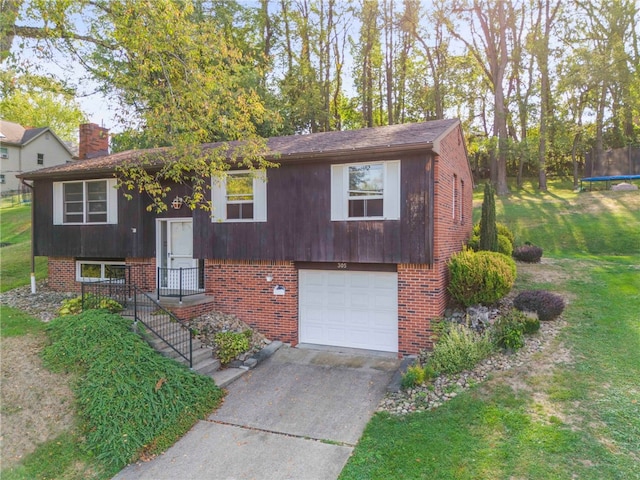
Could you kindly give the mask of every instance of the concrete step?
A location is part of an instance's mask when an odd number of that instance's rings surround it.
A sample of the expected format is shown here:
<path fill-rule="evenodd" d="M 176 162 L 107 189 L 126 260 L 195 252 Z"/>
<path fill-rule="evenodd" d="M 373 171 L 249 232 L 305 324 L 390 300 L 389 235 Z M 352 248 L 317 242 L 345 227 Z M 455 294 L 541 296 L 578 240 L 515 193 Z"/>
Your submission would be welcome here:
<path fill-rule="evenodd" d="M 221 365 L 220 361 L 212 356 L 193 364 L 193 370 L 203 375 L 207 376 L 211 376 L 218 371 Z"/>

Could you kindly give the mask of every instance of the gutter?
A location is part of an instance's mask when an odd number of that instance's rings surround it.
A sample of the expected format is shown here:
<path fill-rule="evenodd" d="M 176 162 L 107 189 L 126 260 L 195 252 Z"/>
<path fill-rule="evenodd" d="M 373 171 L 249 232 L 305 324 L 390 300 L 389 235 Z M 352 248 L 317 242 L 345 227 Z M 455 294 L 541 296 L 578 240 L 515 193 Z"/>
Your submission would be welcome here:
<path fill-rule="evenodd" d="M 35 226 L 34 221 L 35 215 L 34 200 L 35 194 L 34 185 L 28 184 L 25 180 L 21 178 L 21 183 L 32 191 L 31 214 L 31 272 L 30 277 L 31 291 L 32 295 L 36 293 L 35 263 L 35 255 L 34 228 Z"/>

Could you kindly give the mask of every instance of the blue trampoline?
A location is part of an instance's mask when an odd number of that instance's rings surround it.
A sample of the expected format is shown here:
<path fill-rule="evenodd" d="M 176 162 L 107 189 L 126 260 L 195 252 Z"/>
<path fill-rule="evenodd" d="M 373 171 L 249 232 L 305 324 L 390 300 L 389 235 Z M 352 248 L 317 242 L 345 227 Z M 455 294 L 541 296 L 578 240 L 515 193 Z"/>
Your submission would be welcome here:
<path fill-rule="evenodd" d="M 582 185 L 583 181 L 590 183 L 590 191 L 593 182 L 602 182 L 602 181 L 606 182 L 606 188 L 609 189 L 610 187 L 610 182 L 615 181 L 632 180 L 636 180 L 640 179 L 640 175 L 617 175 L 613 176 L 588 177 L 580 179 L 580 188 L 582 191 Z"/>

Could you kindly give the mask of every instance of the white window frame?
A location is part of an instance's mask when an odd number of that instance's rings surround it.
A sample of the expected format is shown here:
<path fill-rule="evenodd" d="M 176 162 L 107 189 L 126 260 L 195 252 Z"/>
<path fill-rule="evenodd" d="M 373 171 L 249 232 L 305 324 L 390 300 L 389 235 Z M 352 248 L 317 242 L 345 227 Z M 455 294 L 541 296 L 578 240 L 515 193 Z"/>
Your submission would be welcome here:
<path fill-rule="evenodd" d="M 5 174 L 0 174 L 0 184 L 6 184 L 6 179 Z"/>
<path fill-rule="evenodd" d="M 37 153 L 37 155 L 36 159 L 37 165 L 44 165 L 44 154 L 42 153 Z"/>
<path fill-rule="evenodd" d="M 61 182 L 53 182 L 53 221 L 54 225 L 89 225 L 112 224 L 117 224 L 118 220 L 117 215 L 117 207 L 118 197 L 116 188 L 117 182 L 115 178 L 107 179 L 92 179 Z M 107 204 L 106 221 L 102 222 L 91 222 L 87 221 L 88 215 L 87 184 L 93 182 L 97 182 L 102 181 L 106 182 Z M 83 183 L 83 222 L 64 222 L 64 216 L 65 201 L 64 196 L 64 184 Z"/>
<path fill-rule="evenodd" d="M 105 268 L 108 264 L 110 266 L 112 265 L 126 267 L 125 262 L 121 261 L 110 261 L 88 260 L 76 260 L 76 281 L 81 282 L 95 282 L 107 280 L 105 273 Z M 81 267 L 83 264 L 100 265 L 100 278 L 94 277 L 82 277 L 81 273 L 82 269 Z M 124 282 L 125 278 L 121 280 L 116 280 L 119 281 Z"/>
<path fill-rule="evenodd" d="M 0 158 L 4 159 L 8 159 L 9 157 L 9 152 L 8 147 L 0 147 Z"/>
<path fill-rule="evenodd" d="M 224 176 L 220 178 L 216 177 L 212 178 L 212 221 L 217 222 L 240 223 L 254 223 L 267 221 L 267 178 L 266 171 L 236 170 L 229 172 Z M 227 219 L 227 205 L 232 204 L 237 202 L 229 202 L 227 192 L 227 177 L 234 175 L 245 175 L 246 173 L 253 177 L 253 218 Z"/>
<path fill-rule="evenodd" d="M 452 218 L 455 222 L 457 220 L 457 216 L 458 210 L 457 212 L 458 194 L 458 178 L 456 174 L 453 175 L 452 186 Z"/>
<path fill-rule="evenodd" d="M 400 220 L 400 160 L 392 160 L 390 161 L 367 162 L 331 165 L 331 221 L 356 221 L 379 220 Z M 349 217 L 349 167 L 354 166 L 364 166 L 367 165 L 383 165 L 383 216 L 358 217 Z"/>

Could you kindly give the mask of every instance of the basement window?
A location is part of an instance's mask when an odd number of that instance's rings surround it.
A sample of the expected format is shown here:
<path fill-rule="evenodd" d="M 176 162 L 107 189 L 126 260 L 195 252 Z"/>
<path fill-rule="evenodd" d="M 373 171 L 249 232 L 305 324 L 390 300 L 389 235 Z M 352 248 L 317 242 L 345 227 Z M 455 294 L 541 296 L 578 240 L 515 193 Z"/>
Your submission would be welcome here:
<path fill-rule="evenodd" d="M 106 261 L 80 260 L 76 262 L 76 280 L 80 282 L 86 282 L 112 280 L 120 282 L 124 282 L 126 277 L 125 272 L 125 263 L 121 261 Z"/>

